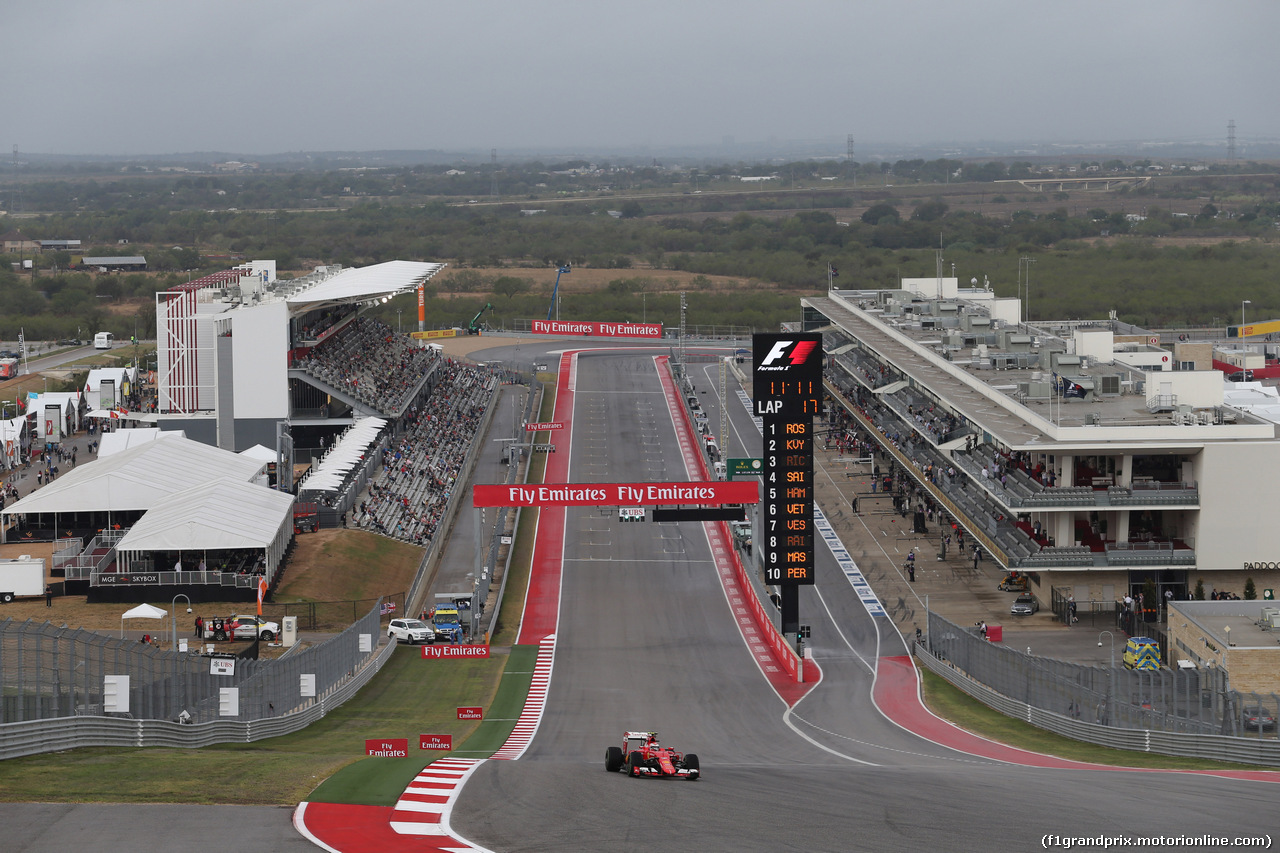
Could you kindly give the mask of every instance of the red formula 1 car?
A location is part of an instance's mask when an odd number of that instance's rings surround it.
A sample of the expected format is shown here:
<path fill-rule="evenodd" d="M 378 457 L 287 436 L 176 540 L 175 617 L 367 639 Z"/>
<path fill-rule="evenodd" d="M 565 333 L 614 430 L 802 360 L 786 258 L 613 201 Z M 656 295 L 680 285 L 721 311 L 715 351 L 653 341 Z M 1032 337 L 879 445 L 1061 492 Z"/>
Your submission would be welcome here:
<path fill-rule="evenodd" d="M 699 760 L 697 754 L 685 754 L 660 745 L 656 732 L 643 732 L 629 731 L 624 733 L 622 747 L 610 746 L 606 750 L 605 769 L 610 772 L 625 770 L 628 776 L 650 776 L 680 778 L 695 780 L 700 776 Z"/>

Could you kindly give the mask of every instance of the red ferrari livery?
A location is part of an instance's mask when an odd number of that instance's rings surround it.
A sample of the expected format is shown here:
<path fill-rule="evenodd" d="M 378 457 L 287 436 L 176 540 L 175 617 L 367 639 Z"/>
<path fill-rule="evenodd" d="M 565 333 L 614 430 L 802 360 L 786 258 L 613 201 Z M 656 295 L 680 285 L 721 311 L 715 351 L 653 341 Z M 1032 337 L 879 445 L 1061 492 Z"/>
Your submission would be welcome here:
<path fill-rule="evenodd" d="M 700 776 L 699 760 L 696 754 L 683 754 L 673 749 L 661 747 L 656 732 L 645 732 L 629 731 L 624 733 L 621 747 L 611 746 L 606 750 L 605 769 L 610 772 L 625 770 L 628 776 L 650 776 L 680 778 L 695 780 Z"/>

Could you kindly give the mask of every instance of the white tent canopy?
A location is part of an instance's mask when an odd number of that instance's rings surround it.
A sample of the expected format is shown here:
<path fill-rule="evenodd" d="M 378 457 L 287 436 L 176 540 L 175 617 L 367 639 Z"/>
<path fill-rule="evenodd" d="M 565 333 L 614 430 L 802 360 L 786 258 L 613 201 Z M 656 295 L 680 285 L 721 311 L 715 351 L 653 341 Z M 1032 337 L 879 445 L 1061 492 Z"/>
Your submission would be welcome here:
<path fill-rule="evenodd" d="M 159 619 L 163 618 L 167 615 L 165 611 L 150 604 L 143 603 L 127 611 L 122 615 L 122 619 L 140 618 Z"/>
<path fill-rule="evenodd" d="M 241 456 L 269 463 L 275 463 L 277 460 L 277 452 L 259 444 L 256 444 L 239 453 Z"/>
<path fill-rule="evenodd" d="M 264 463 L 188 439 L 175 437 L 149 442 L 78 466 L 47 485 L 1 510 L 4 515 L 83 512 L 146 511 L 170 496 L 210 480 L 233 479 L 248 482 L 261 472 Z"/>
<path fill-rule="evenodd" d="M 350 471 L 361 464 L 378 434 L 388 422 L 384 418 L 369 417 L 357 421 L 342 434 L 309 475 L 299 484 L 299 491 L 335 491 L 340 489 Z"/>
<path fill-rule="evenodd" d="M 89 405 L 97 407 L 101 405 L 114 406 L 120 404 L 124 398 L 123 391 L 126 384 L 132 386 L 135 378 L 135 369 L 129 365 L 122 367 L 108 367 L 91 369 L 86 380 L 84 391 Z M 101 399 L 101 386 L 106 381 L 110 381 L 114 384 L 113 399 L 104 404 Z"/>
<path fill-rule="evenodd" d="M 266 575 L 271 576 L 281 560 L 292 533 L 293 496 L 258 485 L 226 479 L 202 484 L 171 496 L 155 506 L 126 533 L 117 545 L 123 564 L 128 565 L 136 554 L 161 552 L 198 552 L 203 559 L 205 552 L 236 550 L 262 551 Z M 170 566 L 156 566 L 163 571 Z"/>
<path fill-rule="evenodd" d="M 120 552 L 159 551 L 193 551 L 266 548 L 275 539 L 281 527 L 291 523 L 294 499 L 292 495 L 256 485 L 229 480 L 219 480 L 199 485 L 173 495 L 155 506 L 126 533 L 117 546 Z"/>
<path fill-rule="evenodd" d="M 152 605 L 143 603 L 125 612 L 121 618 L 122 622 L 121 627 L 121 639 L 124 635 L 124 620 L 129 619 L 143 618 L 150 619 L 163 619 L 168 615 L 165 611 Z"/>
<path fill-rule="evenodd" d="M 97 453 L 98 460 L 151 441 L 176 437 L 185 439 L 185 432 L 181 430 L 161 430 L 157 428 L 136 428 L 132 429 L 122 429 L 102 434 Z M 91 411 L 90 416 L 96 414 Z"/>

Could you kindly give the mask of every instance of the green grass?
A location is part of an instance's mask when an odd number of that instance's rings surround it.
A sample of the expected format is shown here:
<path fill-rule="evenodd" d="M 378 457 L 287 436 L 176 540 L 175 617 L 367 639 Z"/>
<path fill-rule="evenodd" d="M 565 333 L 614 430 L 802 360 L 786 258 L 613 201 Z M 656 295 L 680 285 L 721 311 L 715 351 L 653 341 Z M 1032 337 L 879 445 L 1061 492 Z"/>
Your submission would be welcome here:
<path fill-rule="evenodd" d="M 371 732 L 368 736 L 409 737 L 409 755 L 403 759 L 364 757 L 346 766 L 324 781 L 306 799 L 321 802 L 379 805 L 392 805 L 424 765 L 449 754 L 464 757 L 487 757 L 506 741 L 524 705 L 538 648 L 521 646 L 513 649 L 510 655 L 481 660 L 415 661 L 416 665 L 444 668 L 445 684 L 436 683 L 426 696 L 413 696 L 407 705 L 400 701 L 394 725 L 386 734 Z M 417 750 L 417 734 L 452 734 L 457 747 L 451 752 Z M 482 704 L 486 720 L 479 723 L 456 721 L 457 706 Z M 375 681 L 384 681 L 388 692 L 402 692 L 404 679 L 413 675 L 402 671 L 397 679 L 385 670 Z M 470 671 L 459 671 L 456 679 L 447 677 L 458 664 Z M 358 734 L 358 750 L 363 751 L 365 734 Z M 361 709 L 353 708 L 355 719 L 361 719 Z M 487 690 L 484 703 L 475 697 Z M 403 648 L 395 657 L 405 657 Z"/>
<path fill-rule="evenodd" d="M 391 803 L 423 765 L 441 756 L 417 751 L 419 733 L 451 734 L 456 742 L 470 737 L 481 724 L 455 719 L 457 706 L 481 705 L 487 716 L 511 716 L 507 697 L 496 714 L 492 709 L 508 656 L 497 652 L 489 659 L 422 660 L 420 648 L 401 646 L 380 673 L 351 700 L 299 733 L 248 744 L 225 744 L 199 749 L 86 749 L 0 761 L 0 802 L 157 802 L 291 805 L 305 799 L 322 782 L 333 788 L 337 801 Z M 371 759 L 364 756 L 365 738 L 408 737 L 412 759 Z"/>
<path fill-rule="evenodd" d="M 931 711 L 966 730 L 998 742 L 1023 749 L 1071 760 L 1108 765 L 1152 769 L 1222 770 L 1227 769 L 1275 769 L 1207 760 L 1109 748 L 1067 738 L 1007 716 L 983 704 L 928 670 L 921 668 L 924 698 Z"/>

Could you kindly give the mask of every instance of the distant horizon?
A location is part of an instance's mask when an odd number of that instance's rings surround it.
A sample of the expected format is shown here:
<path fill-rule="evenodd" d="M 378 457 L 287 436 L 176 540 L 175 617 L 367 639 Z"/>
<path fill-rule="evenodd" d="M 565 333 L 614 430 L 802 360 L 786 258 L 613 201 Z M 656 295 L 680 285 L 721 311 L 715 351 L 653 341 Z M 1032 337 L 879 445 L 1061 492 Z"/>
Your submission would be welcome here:
<path fill-rule="evenodd" d="M 701 161 L 778 160 L 847 160 L 847 140 L 832 137 L 793 140 L 763 139 L 701 144 L 693 143 L 649 144 L 641 146 L 580 145 L 528 146 L 504 149 L 493 147 L 422 148 L 294 149 L 275 151 L 196 149 L 181 151 L 136 151 L 121 153 L 82 151 L 26 151 L 19 145 L 9 148 L 19 164 L 25 161 L 76 160 L 80 161 L 177 160 L 221 161 L 235 159 L 293 161 L 315 158 L 351 158 L 363 160 L 379 156 L 424 156 L 433 162 L 472 162 L 478 166 L 489 164 L 496 153 L 497 162 L 541 160 L 630 160 L 662 157 Z M 971 140 L 940 140 L 924 142 L 855 141 L 853 161 L 863 163 L 920 157 L 957 159 L 1064 158 L 1123 156 L 1154 159 L 1164 156 L 1197 156 L 1213 159 L 1225 159 L 1229 150 L 1226 135 L 1220 138 L 1051 140 L 1047 139 Z M 1280 137 L 1235 137 L 1236 161 L 1280 159 Z M 0 161 L 0 172 L 13 166 L 12 156 Z"/>

